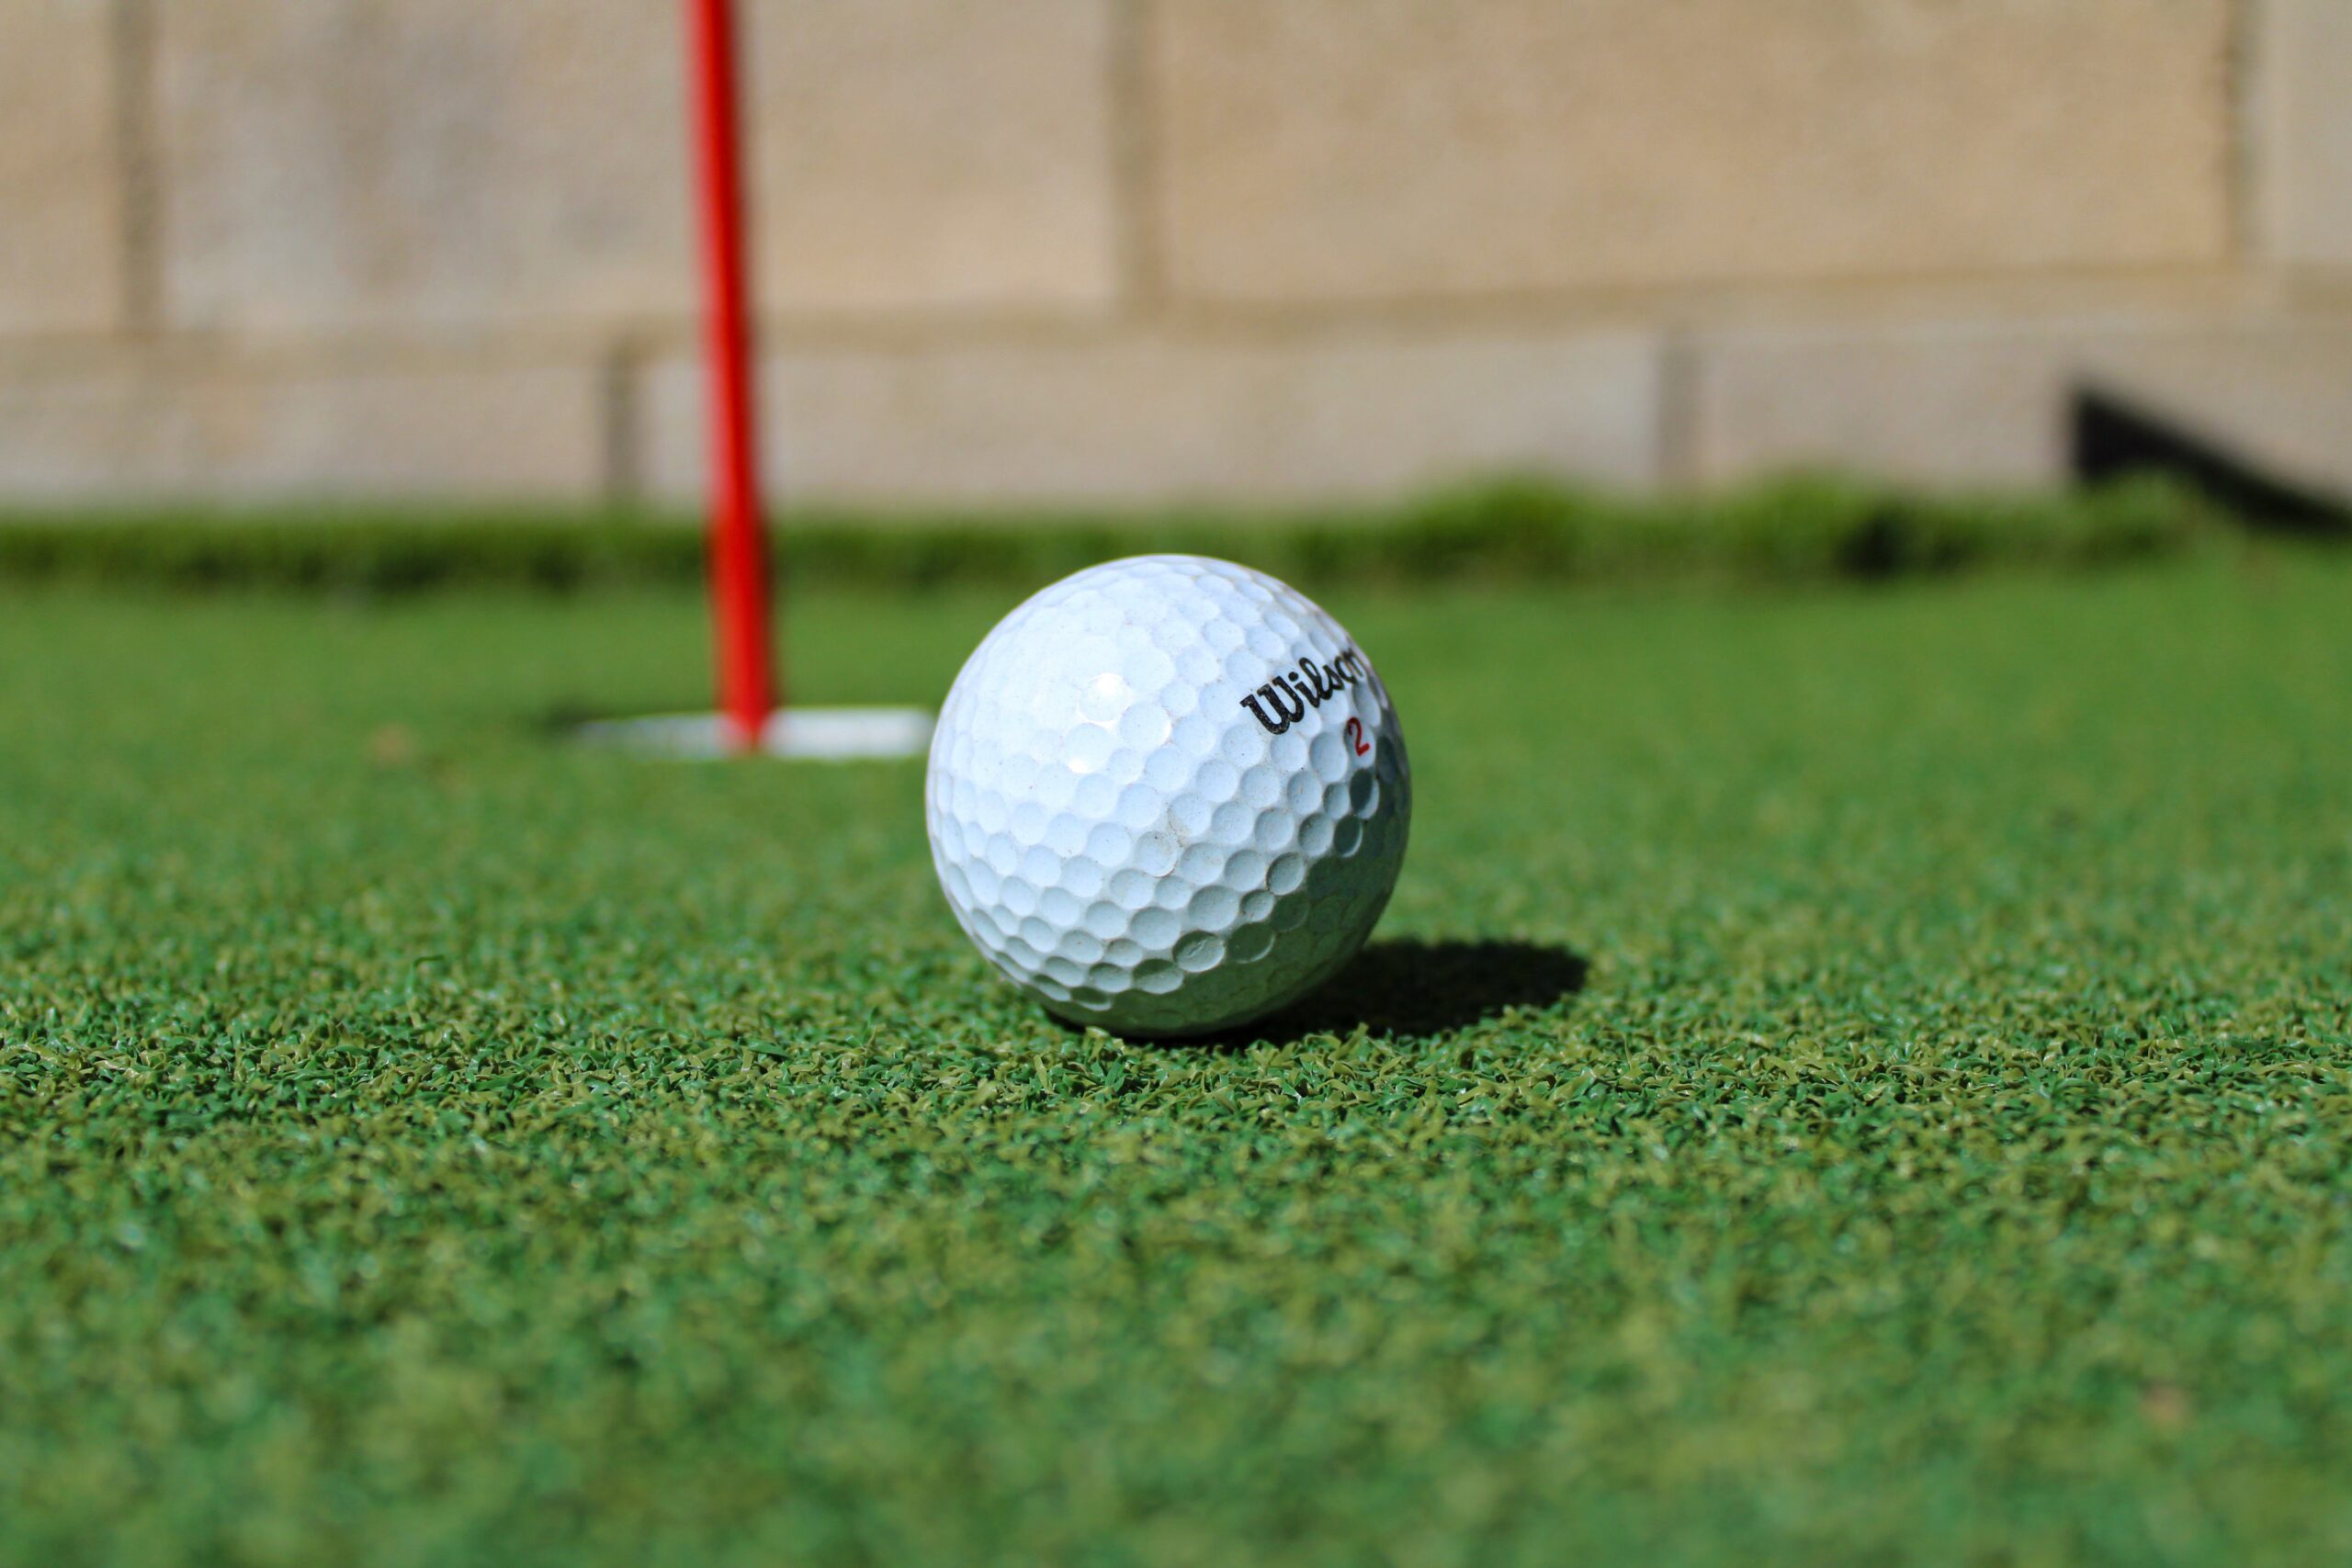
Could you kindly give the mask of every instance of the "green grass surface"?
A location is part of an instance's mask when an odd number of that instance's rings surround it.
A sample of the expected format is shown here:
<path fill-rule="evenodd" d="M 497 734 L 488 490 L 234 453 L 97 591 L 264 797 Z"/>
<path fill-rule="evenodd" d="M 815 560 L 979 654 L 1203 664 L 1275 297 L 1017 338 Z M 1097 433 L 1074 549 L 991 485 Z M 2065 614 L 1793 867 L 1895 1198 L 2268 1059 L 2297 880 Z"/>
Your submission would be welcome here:
<path fill-rule="evenodd" d="M 1778 582 L 1935 575 L 1989 566 L 2090 567 L 2180 554 L 2228 534 L 2230 522 L 2193 491 L 2151 477 L 2089 489 L 1964 498 L 1895 490 L 1840 477 L 1800 476 L 1721 493 L 1654 499 L 1579 491 L 1541 479 L 1503 479 L 1442 490 L 1387 505 L 1261 514 L 1209 510 L 1091 515 L 795 513 L 779 520 L 797 581 L 895 589 L 953 582 L 1037 583 L 1113 556 L 1163 550 L 1248 558 L 1280 575 L 1305 581 L 1419 586 L 1434 581 L 1725 581 Z M 448 513 L 424 518 L 404 511 L 300 508 L 240 513 L 168 508 L 99 515 L 0 513 L 0 581 L 187 587 L 294 587 L 394 594 L 454 584 L 547 588 L 699 582 L 705 568 L 699 531 L 679 513 L 610 511 Z"/>
<path fill-rule="evenodd" d="M 1270 1039 L 1219 1050 L 1137 1046 L 1055 1028 L 983 971 L 932 886 L 913 766 L 683 768 L 560 748 L 545 716 L 693 703 L 705 639 L 686 594 L 455 594 L 369 604 L 0 590 L 0 1562 L 2316 1562 L 2352 1552 L 2352 562 L 2291 555 L 2092 576 L 1767 595 L 1347 588 L 1325 595 L 1382 666 L 1411 735 L 1419 804 L 1413 852 L 1373 965 Z M 934 699 L 1007 592 L 820 598 L 797 621 L 804 693 L 812 701 Z"/>

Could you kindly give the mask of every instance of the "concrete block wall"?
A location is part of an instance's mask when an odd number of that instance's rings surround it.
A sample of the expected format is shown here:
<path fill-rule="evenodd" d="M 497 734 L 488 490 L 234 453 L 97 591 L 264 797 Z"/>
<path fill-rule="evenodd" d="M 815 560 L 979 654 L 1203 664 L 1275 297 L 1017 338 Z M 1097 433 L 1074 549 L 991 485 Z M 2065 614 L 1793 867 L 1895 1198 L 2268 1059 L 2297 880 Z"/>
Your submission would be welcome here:
<path fill-rule="evenodd" d="M 2067 400 L 2092 381 L 2231 442 L 2292 478 L 2352 487 L 2352 0 L 746 0 L 771 475 L 785 498 L 871 504 L 1345 498 L 1509 468 L 1637 489 L 1716 483 L 1824 464 L 1934 484 L 2036 484 L 2064 477 Z M 687 497 L 702 471 L 684 72 L 676 0 L 9 0 L 0 7 L 0 500 Z"/>

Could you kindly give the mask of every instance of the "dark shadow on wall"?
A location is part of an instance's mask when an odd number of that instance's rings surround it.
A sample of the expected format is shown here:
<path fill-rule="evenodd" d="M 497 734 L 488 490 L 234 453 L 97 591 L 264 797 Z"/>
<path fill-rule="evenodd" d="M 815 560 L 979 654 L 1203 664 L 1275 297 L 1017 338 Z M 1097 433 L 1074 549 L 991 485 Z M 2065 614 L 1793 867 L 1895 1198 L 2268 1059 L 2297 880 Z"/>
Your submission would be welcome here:
<path fill-rule="evenodd" d="M 1513 941 L 1433 942 L 1402 939 L 1374 942 L 1309 998 L 1260 1021 L 1218 1034 L 1164 1042 L 1173 1048 L 1233 1048 L 1260 1043 L 1288 1044 L 1316 1034 L 1350 1035 L 1361 1027 L 1375 1036 L 1406 1041 L 1440 1037 L 1494 1019 L 1514 1009 L 1543 1010 L 1581 993 L 1590 969 L 1587 959 L 1565 947 Z"/>
<path fill-rule="evenodd" d="M 2247 458 L 2161 414 L 2102 388 L 2086 385 L 2075 390 L 2070 432 L 2074 478 L 2089 485 L 2137 475 L 2158 474 L 2192 487 L 2252 526 L 2262 531 L 2326 538 L 2352 538 L 2352 501 L 2294 483 L 2265 471 Z"/>

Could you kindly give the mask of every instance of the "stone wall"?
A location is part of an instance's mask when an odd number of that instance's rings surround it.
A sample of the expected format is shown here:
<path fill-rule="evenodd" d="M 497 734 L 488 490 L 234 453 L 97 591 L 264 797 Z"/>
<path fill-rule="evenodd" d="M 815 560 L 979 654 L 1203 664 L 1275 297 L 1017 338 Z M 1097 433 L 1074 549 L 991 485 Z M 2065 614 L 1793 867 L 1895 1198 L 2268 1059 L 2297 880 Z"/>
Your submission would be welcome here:
<path fill-rule="evenodd" d="M 869 503 L 1345 497 L 1498 469 L 1543 470 L 1642 489 L 1827 464 L 1935 483 L 2032 483 L 2064 477 L 2069 399 L 2093 382 L 2231 442 L 2290 476 L 2352 487 L 2352 0 L 747 0 L 772 478 L 786 496 Z M 689 496 L 702 467 L 679 16 L 672 0 L 7 0 L 0 6 L 0 499 Z"/>

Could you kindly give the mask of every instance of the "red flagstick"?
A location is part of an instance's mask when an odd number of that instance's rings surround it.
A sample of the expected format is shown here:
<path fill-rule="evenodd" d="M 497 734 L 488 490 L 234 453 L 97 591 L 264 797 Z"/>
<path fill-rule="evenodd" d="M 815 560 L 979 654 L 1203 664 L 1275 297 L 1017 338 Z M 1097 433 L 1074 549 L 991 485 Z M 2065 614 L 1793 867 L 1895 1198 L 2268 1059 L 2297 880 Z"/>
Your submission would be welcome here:
<path fill-rule="evenodd" d="M 777 700 L 767 555 L 762 508 L 740 152 L 740 126 L 733 0 L 687 0 L 695 82 L 705 266 L 711 463 L 709 572 L 717 650 L 718 703 L 729 741 L 739 753 L 755 751 Z"/>

